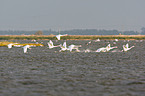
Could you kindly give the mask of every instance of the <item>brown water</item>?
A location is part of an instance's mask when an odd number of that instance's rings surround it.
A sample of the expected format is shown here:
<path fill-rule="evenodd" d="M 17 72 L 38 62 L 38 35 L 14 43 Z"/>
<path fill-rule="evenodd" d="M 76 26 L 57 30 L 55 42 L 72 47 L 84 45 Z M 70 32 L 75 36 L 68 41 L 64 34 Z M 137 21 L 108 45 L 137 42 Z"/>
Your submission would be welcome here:
<path fill-rule="evenodd" d="M 117 44 L 113 44 L 113 41 L 106 41 L 96 42 L 92 41 L 92 43 L 86 46 L 87 41 L 77 41 L 73 40 L 71 41 L 67 41 L 67 45 L 74 44 L 81 44 L 82 46 L 81 51 L 88 49 L 94 51 L 98 48 L 106 46 L 108 42 L 113 46 L 118 46 L 118 49 L 114 49 L 118 52 L 95 53 L 95 52 L 84 53 L 86 52 L 57 52 L 61 49 L 58 48 L 50 49 L 46 46 L 42 47 L 34 47 L 30 50 L 28 50 L 28 53 L 24 54 L 22 48 L 15 48 L 9 49 L 6 47 L 0 47 L 0 96 L 145 96 L 145 41 L 139 42 L 141 41 L 132 41 L 126 42 L 122 41 L 118 41 Z M 119 50 L 122 50 L 122 45 L 127 43 L 131 46 L 136 46 L 127 52 L 119 52 Z M 57 41 L 59 42 L 54 41 L 55 45 L 62 43 L 64 41 Z M 31 42 L 29 41 L 18 41 L 16 42 L 24 43 Z M 37 41 L 39 42 L 43 42 L 44 45 L 46 45 L 48 41 Z"/>

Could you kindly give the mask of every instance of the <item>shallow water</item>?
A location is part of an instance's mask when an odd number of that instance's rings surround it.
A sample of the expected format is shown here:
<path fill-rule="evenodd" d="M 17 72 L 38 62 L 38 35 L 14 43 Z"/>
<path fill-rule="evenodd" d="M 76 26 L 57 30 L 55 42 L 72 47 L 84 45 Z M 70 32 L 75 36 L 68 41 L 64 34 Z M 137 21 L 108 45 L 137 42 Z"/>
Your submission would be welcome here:
<path fill-rule="evenodd" d="M 38 41 L 39 42 L 43 42 L 44 47 L 32 47 L 32 49 L 28 51 L 25 55 L 22 48 L 15 48 L 9 49 L 6 47 L 0 47 L 0 96 L 145 96 L 145 50 L 145 41 L 139 42 L 141 41 L 119 41 L 114 44 L 113 41 L 106 41 L 96 42 L 92 41 L 92 44 L 86 45 L 89 41 L 84 40 L 71 40 L 66 42 L 68 45 L 73 44 L 79 44 L 83 46 L 79 49 L 83 52 L 58 52 L 60 48 L 48 49 L 47 45 L 47 41 Z M 99 53 L 91 52 L 86 53 L 82 50 L 88 49 L 94 51 L 101 47 L 106 46 L 109 42 L 113 46 L 118 46 L 118 49 L 114 52 Z M 120 52 L 122 49 L 122 45 L 127 43 L 131 46 L 136 46 L 127 52 Z M 55 45 L 65 42 L 63 41 L 53 41 Z M 21 40 L 16 42 L 25 43 L 32 42 L 28 40 L 22 41 Z"/>

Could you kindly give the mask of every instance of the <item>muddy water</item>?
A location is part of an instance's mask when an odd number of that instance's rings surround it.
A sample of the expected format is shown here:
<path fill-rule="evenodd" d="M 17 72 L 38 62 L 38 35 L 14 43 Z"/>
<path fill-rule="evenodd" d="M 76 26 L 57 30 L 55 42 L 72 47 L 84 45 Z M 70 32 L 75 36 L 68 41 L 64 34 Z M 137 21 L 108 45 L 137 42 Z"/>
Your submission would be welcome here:
<path fill-rule="evenodd" d="M 57 52 L 61 49 L 58 48 L 50 49 L 46 46 L 42 47 L 34 47 L 30 50 L 28 50 L 28 53 L 24 54 L 22 48 L 15 48 L 9 49 L 5 47 L 0 47 L 0 96 L 145 96 L 145 41 L 139 42 L 141 41 L 119 41 L 115 43 L 112 41 L 106 41 L 96 42 L 92 41 L 92 44 L 86 45 L 88 41 L 77 41 L 67 41 L 67 45 L 73 44 L 81 44 L 83 48 L 78 48 L 83 52 Z M 114 52 L 98 53 L 92 52 L 86 53 L 82 50 L 88 49 L 94 52 L 98 48 L 106 46 L 109 42 L 113 46 L 118 46 L 118 49 Z M 122 45 L 127 43 L 131 46 L 136 46 L 127 52 L 120 52 L 122 49 Z M 62 43 L 64 41 L 53 41 L 55 45 Z M 32 41 L 18 41 L 16 42 L 25 43 Z M 37 41 L 39 42 L 43 42 L 44 45 L 47 45 L 47 41 Z"/>

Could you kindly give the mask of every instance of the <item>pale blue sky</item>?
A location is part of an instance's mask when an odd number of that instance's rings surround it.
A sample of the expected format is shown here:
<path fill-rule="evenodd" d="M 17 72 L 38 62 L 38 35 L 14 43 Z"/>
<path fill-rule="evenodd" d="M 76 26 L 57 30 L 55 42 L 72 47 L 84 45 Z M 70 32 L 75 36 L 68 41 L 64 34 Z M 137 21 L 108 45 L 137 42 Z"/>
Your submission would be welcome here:
<path fill-rule="evenodd" d="M 145 0 L 0 0 L 0 30 L 46 30 L 51 28 L 52 30 L 56 30 L 61 29 L 59 30 L 78 29 L 107 29 L 105 30 L 116 29 L 122 31 L 126 30 L 129 31 L 129 30 L 140 31 L 141 27 L 145 27 Z"/>

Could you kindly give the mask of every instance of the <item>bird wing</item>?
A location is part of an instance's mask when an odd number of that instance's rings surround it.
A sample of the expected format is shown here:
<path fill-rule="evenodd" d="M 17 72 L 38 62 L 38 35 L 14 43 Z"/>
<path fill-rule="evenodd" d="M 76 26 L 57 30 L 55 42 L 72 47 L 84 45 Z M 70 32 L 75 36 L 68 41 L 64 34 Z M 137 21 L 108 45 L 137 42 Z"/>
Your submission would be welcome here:
<path fill-rule="evenodd" d="M 110 48 L 110 44 L 109 45 L 108 43 L 107 48 Z"/>
<path fill-rule="evenodd" d="M 59 41 L 60 39 L 60 35 L 56 35 L 56 37 Z"/>
<path fill-rule="evenodd" d="M 127 42 L 126 47 L 127 48 L 129 48 L 129 44 Z"/>
<path fill-rule="evenodd" d="M 69 49 L 71 52 L 74 46 L 72 45 L 70 45 L 68 49 Z"/>
<path fill-rule="evenodd" d="M 67 46 L 65 41 L 63 44 L 63 48 L 64 46 L 66 49 Z"/>
<path fill-rule="evenodd" d="M 50 40 L 49 42 L 50 46 L 53 46 L 53 42 Z"/>
<path fill-rule="evenodd" d="M 27 47 L 25 47 L 27 46 L 23 47 L 24 51 L 25 54 L 27 51 Z"/>

